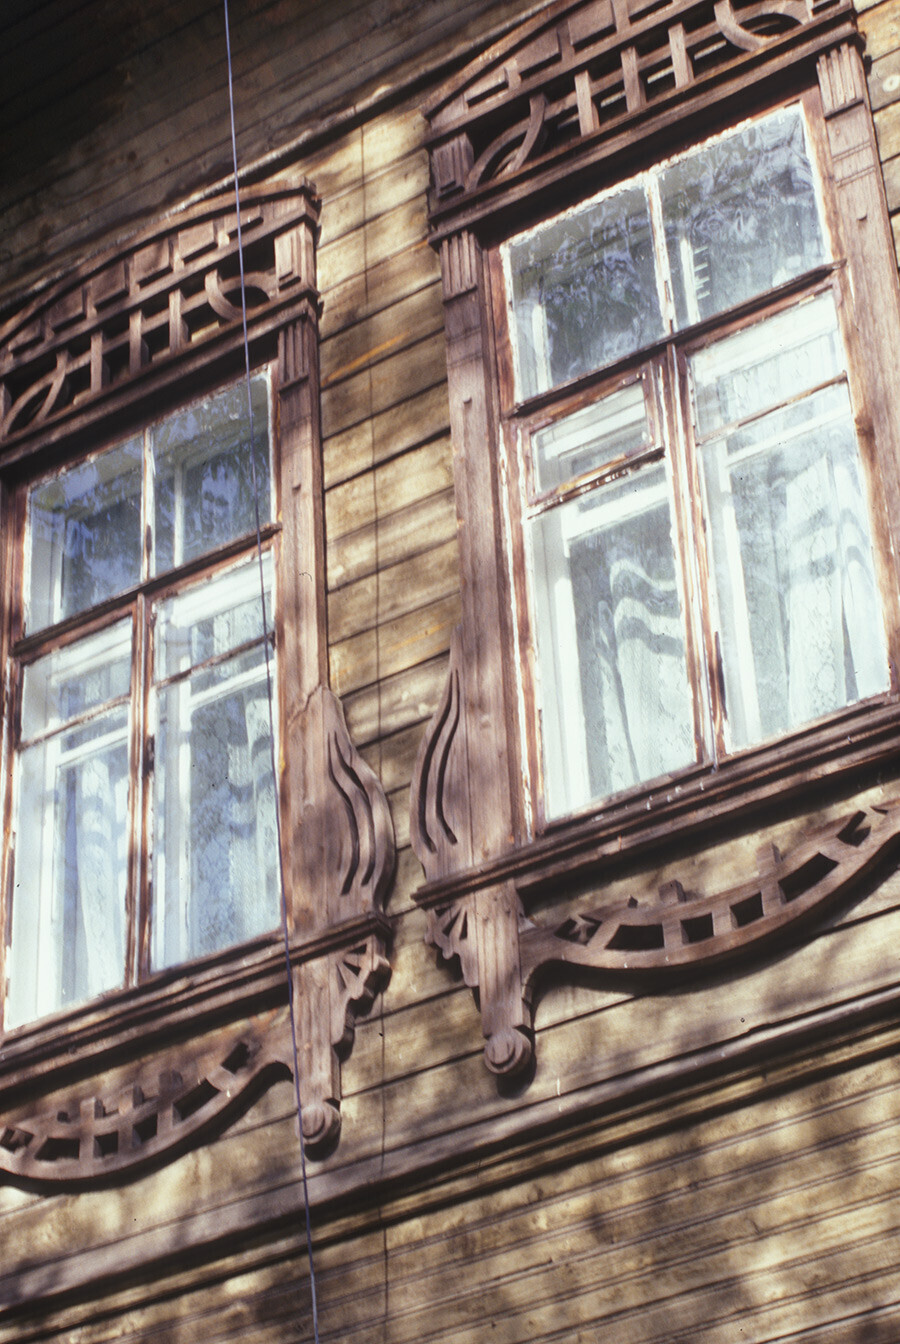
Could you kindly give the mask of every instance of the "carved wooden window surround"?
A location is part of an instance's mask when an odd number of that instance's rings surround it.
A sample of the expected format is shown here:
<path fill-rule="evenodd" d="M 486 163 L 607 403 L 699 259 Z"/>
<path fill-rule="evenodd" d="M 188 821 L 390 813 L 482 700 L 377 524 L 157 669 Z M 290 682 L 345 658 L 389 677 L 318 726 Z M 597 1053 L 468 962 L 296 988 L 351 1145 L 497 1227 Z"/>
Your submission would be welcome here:
<path fill-rule="evenodd" d="M 394 866 L 393 830 L 381 785 L 352 746 L 340 703 L 328 688 L 323 507 L 318 408 L 318 298 L 314 281 L 318 201 L 308 183 L 247 189 L 241 207 L 249 342 L 257 389 L 271 387 L 275 510 L 263 538 L 275 571 L 280 818 L 305 1136 L 312 1152 L 328 1150 L 340 1132 L 340 1059 L 352 1043 L 353 1026 L 389 977 L 383 900 Z M 24 1182 L 83 1184 L 166 1158 L 226 1121 L 261 1089 L 293 1070 L 283 943 L 277 928 L 246 943 L 153 973 L 146 954 L 147 860 L 140 843 L 131 858 L 129 955 L 121 988 L 0 1034 L 0 1170 Z M 13 896 L 10 889 L 11 768 L 19 709 L 19 663 L 33 652 L 17 627 L 23 529 L 21 513 L 28 483 L 134 433 L 240 377 L 244 362 L 236 215 L 233 194 L 192 206 L 141 232 L 122 249 L 96 256 L 18 310 L 0 325 L 0 497 L 3 567 L 4 811 L 3 956 L 9 956 Z M 37 637 L 44 654 L 58 630 L 63 646 L 74 622 L 55 612 Z M 89 619 L 111 622 L 128 594 L 103 601 Z M 256 547 L 246 537 L 216 558 L 221 566 Z M 28 837 L 17 837 L 18 862 L 26 862 Z M 115 1064 L 114 1082 L 95 1081 Z M 131 758 L 146 761 L 146 742 Z"/>
<path fill-rule="evenodd" d="M 794 854 L 764 853 L 741 889 L 716 894 L 687 892 L 678 883 L 558 921 L 536 914 L 536 902 L 554 892 L 596 885 L 599 876 L 677 840 L 704 836 L 781 800 L 808 797 L 826 781 L 883 765 L 895 755 L 900 727 L 896 666 L 896 509 L 900 493 L 900 427 L 888 370 L 900 338 L 896 269 L 853 9 L 845 2 L 734 3 L 730 0 L 560 0 L 467 68 L 428 106 L 432 242 L 441 249 L 464 612 L 452 646 L 447 688 L 418 755 L 412 802 L 413 841 L 427 878 L 416 899 L 429 911 L 429 937 L 447 959 L 458 958 L 467 983 L 478 988 L 489 1069 L 513 1074 L 532 1057 L 530 1006 L 534 985 L 548 967 L 587 966 L 599 971 L 654 978 L 714 963 L 777 937 L 794 920 L 846 894 L 897 841 L 897 810 L 844 816 Z M 515 435 L 551 419 L 566 394 L 575 408 L 590 403 L 605 376 L 624 385 L 647 355 L 516 404 L 500 251 L 505 241 L 768 109 L 802 102 L 827 184 L 825 212 L 836 243 L 833 265 L 803 278 L 808 293 L 838 273 L 852 362 L 859 442 L 871 472 L 870 497 L 890 658 L 883 691 L 832 713 L 826 720 L 719 758 L 700 750 L 695 764 L 562 816 L 549 814 L 540 791 L 540 754 L 531 677 L 532 656 Z M 689 326 L 695 345 L 708 326 Z"/>

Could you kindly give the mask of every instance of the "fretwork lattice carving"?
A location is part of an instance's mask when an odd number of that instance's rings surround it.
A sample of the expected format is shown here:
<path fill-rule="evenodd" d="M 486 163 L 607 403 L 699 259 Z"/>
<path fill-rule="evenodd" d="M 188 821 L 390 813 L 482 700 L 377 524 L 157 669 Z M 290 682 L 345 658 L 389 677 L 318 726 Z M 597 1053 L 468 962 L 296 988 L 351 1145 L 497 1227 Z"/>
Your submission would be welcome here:
<path fill-rule="evenodd" d="M 767 70 L 837 40 L 853 11 L 847 0 L 584 0 L 580 3 L 562 0 L 474 63 L 428 107 L 432 172 L 431 219 L 436 236 L 441 238 L 515 203 L 522 196 L 616 150 L 652 128 L 654 115 L 701 100 L 714 81 L 718 100 L 727 92 L 726 81 L 753 77 L 754 69 L 764 63 Z"/>
<path fill-rule="evenodd" d="M 227 1126 L 270 1086 L 293 1075 L 293 1045 L 287 1008 L 248 1021 L 236 1030 L 222 1032 L 219 1047 L 196 1053 L 188 1042 L 146 1062 L 136 1062 L 119 1088 L 94 1090 L 88 1085 L 49 1091 L 35 1108 L 19 1107 L 0 1120 L 0 1171 L 28 1185 L 81 1186 L 132 1173 L 171 1159 Z M 340 1131 L 340 1060 L 350 1052 L 357 1021 L 367 1013 L 390 976 L 382 930 L 317 956 L 299 954 L 294 970 L 304 1139 L 312 1157 L 334 1144 Z"/>
<path fill-rule="evenodd" d="M 527 918 L 512 882 L 430 906 L 428 938 L 446 961 L 458 958 L 466 985 L 479 990 L 487 1066 L 495 1073 L 515 1072 L 529 1062 L 531 1049 L 525 1034 L 536 987 L 551 968 L 557 977 L 578 966 L 628 980 L 640 979 L 657 983 L 692 968 L 710 969 L 739 955 L 763 949 L 789 929 L 857 891 L 871 872 L 900 848 L 900 799 L 842 816 L 783 856 L 774 845 L 759 849 L 756 875 L 738 886 L 708 895 L 688 890 L 675 878 L 654 891 L 640 887 L 623 900 L 573 913 L 554 925 Z M 505 960 L 516 973 L 497 977 L 496 965 Z M 510 928 L 510 915 L 517 918 L 517 933 Z M 513 1052 L 509 1041 L 521 1042 Z"/>
<path fill-rule="evenodd" d="M 0 325 L 0 451 L 39 432 L 44 440 L 52 428 L 77 416 L 89 420 L 107 412 L 112 401 L 159 384 L 174 372 L 183 377 L 187 361 L 242 341 L 237 223 L 233 193 L 194 206 L 135 235 L 125 252 L 94 259 L 45 292 Z M 303 184 L 277 192 L 249 188 L 242 196 L 241 220 L 250 339 L 279 325 L 315 299 L 314 249 L 319 204 L 310 187 Z"/>

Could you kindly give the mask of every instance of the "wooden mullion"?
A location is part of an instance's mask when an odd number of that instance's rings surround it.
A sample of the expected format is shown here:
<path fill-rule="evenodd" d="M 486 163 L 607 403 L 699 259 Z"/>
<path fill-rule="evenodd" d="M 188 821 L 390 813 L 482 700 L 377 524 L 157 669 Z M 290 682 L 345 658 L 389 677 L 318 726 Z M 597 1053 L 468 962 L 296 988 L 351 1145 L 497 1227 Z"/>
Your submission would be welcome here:
<path fill-rule="evenodd" d="M 683 520 L 682 547 L 682 566 L 691 584 L 693 616 L 688 615 L 692 653 L 691 675 L 699 760 L 708 759 L 711 747 L 713 763 L 725 756 L 724 726 L 725 706 L 723 702 L 716 626 L 713 617 L 707 532 L 690 400 L 686 353 L 673 342 L 668 357 L 668 393 L 678 441 L 676 457 L 680 488 L 675 492 Z"/>
<path fill-rule="evenodd" d="M 0 822 L 3 828 L 0 844 L 0 1031 L 3 1025 L 7 986 L 7 950 L 11 933 L 11 903 L 9 898 L 12 882 L 12 851 L 11 840 L 12 818 L 13 710 L 17 695 L 17 684 L 9 654 L 14 594 L 18 594 L 20 583 L 19 566 L 15 563 L 21 537 L 19 497 L 23 492 L 14 495 L 0 479 L 0 572 L 8 577 L 0 587 L 0 708 L 3 712 L 0 727 Z"/>
<path fill-rule="evenodd" d="M 152 603 L 144 596 L 139 594 L 134 607 L 131 702 L 132 706 L 129 749 L 131 787 L 129 791 L 126 986 L 140 982 L 149 971 L 150 868 L 150 822 L 152 810 L 153 740 L 149 730 L 149 699 L 152 670 Z"/>

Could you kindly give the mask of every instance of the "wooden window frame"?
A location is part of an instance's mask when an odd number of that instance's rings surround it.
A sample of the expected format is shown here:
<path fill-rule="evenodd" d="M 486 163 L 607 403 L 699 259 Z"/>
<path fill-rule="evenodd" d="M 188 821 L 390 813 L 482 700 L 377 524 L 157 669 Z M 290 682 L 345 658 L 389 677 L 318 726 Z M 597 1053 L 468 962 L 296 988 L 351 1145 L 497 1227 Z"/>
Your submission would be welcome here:
<path fill-rule="evenodd" d="M 427 878 L 416 899 L 429 911 L 431 941 L 479 988 L 488 1067 L 499 1073 L 520 1071 L 531 1057 L 531 983 L 550 962 L 661 973 L 668 965 L 713 963 L 773 934 L 774 909 L 743 927 L 675 951 L 661 915 L 656 948 L 615 948 L 584 930 L 584 952 L 561 949 L 542 928 L 524 931 L 538 900 L 677 842 L 705 840 L 789 800 L 820 801 L 844 781 L 872 777 L 895 756 L 900 730 L 897 690 L 897 572 L 884 573 L 885 556 L 898 554 L 900 419 L 891 395 L 887 352 L 900 347 L 900 301 L 893 247 L 853 10 L 844 0 L 785 11 L 722 0 L 704 10 L 702 0 L 559 1 L 467 68 L 427 108 L 432 169 L 431 238 L 441 250 L 462 580 L 462 620 L 454 638 L 446 693 L 422 744 L 413 785 L 412 835 Z M 825 721 L 589 805 L 575 814 L 546 820 L 530 793 L 539 774 L 521 536 L 516 522 L 518 465 L 503 432 L 525 414 L 515 406 L 498 246 L 521 230 L 759 113 L 802 100 L 817 160 L 828 164 L 833 177 L 824 205 L 827 226 L 841 253 L 817 280 L 835 277 L 853 317 L 843 316 L 855 403 L 861 452 L 869 470 L 891 658 L 889 693 L 838 712 Z M 782 300 L 815 281 L 809 277 L 748 303 L 741 312 Z M 698 62 L 694 41 L 719 53 L 715 70 Z M 712 323 L 701 323 L 668 348 L 702 338 Z M 550 405 L 571 388 L 535 397 L 527 409 Z M 593 386 L 622 370 L 615 365 L 582 380 Z M 670 82 L 649 83 L 668 68 Z"/>
<path fill-rule="evenodd" d="M 128 698 L 129 807 L 127 821 L 129 860 L 124 914 L 126 930 L 121 983 L 113 989 L 126 989 L 146 983 L 153 975 L 177 965 L 224 956 L 246 940 L 238 940 L 213 953 L 154 968 L 151 964 L 152 885 L 151 816 L 156 749 L 148 708 L 158 682 L 152 667 L 155 615 L 161 602 L 192 590 L 239 565 L 252 563 L 257 595 L 259 591 L 258 553 L 268 557 L 274 578 L 280 534 L 280 502 L 272 489 L 272 517 L 261 523 L 258 552 L 256 535 L 246 532 L 182 564 L 142 577 L 135 586 L 53 623 L 23 632 L 28 534 L 26 495 L 33 484 L 41 483 L 28 477 L 14 489 L 12 508 L 11 547 L 14 557 L 6 589 L 10 608 L 8 673 L 10 678 L 9 713 L 6 717 L 6 759 L 13 763 L 20 746 L 24 680 L 28 666 L 60 649 L 81 645 L 82 641 L 128 619 L 131 626 L 131 687 Z M 268 364 L 253 369 L 253 375 L 265 373 L 267 416 L 265 432 L 255 425 L 257 444 L 265 433 L 266 450 L 274 471 L 273 486 L 277 485 L 279 460 L 271 413 L 275 392 Z M 1 872 L 14 873 L 12 770 L 6 779 Z M 142 506 L 147 477 L 148 431 L 169 419 L 166 414 L 128 436 L 141 439 L 142 470 L 141 493 Z M 9 879 L 0 891 L 0 923 L 9 931 L 13 908 L 12 889 L 17 884 Z M 206 395 L 175 404 L 175 413 L 230 387 L 243 399 L 244 379 L 210 388 Z M 273 633 L 278 627 L 281 596 L 274 586 L 267 600 L 267 619 Z M 8 967 L 15 953 L 6 939 L 0 945 L 0 984 L 9 985 Z M 272 664 L 273 694 L 280 686 Z M 65 465 L 76 465 L 86 458 L 75 455 Z M 271 933 L 277 932 L 279 917 L 275 911 Z M 100 454 L 117 444 L 99 444 Z M 150 561 L 145 537 L 144 566 Z"/>
<path fill-rule="evenodd" d="M 800 767 L 822 732 L 859 720 L 863 702 L 853 702 L 812 723 L 751 746 L 729 750 L 726 743 L 718 658 L 710 642 L 709 579 L 700 538 L 704 535 L 698 457 L 688 402 L 687 361 L 689 355 L 765 316 L 783 311 L 816 294 L 833 291 L 847 365 L 846 374 L 854 408 L 868 405 L 869 362 L 850 317 L 854 306 L 846 257 L 835 248 L 834 258 L 770 291 L 752 297 L 730 309 L 668 334 L 652 345 L 563 385 L 518 401 L 515 393 L 509 304 L 499 247 L 486 251 L 487 283 L 495 338 L 500 419 L 498 449 L 509 496 L 507 523 L 510 592 L 518 619 L 521 676 L 523 791 L 535 838 L 569 828 L 580 819 L 648 800 L 696 777 L 707 789 L 709 773 L 728 772 L 737 758 L 786 748 Z M 664 387 L 654 395 L 655 414 L 684 431 L 685 442 L 670 454 L 676 462 L 673 523 L 681 566 L 689 554 L 698 557 L 700 591 L 686 607 L 686 641 L 698 760 L 670 775 L 644 781 L 609 796 L 591 800 L 560 815 L 548 816 L 543 805 L 541 750 L 534 662 L 535 633 L 530 613 L 522 496 L 533 505 L 532 463 L 524 442 L 526 434 L 592 402 L 613 389 L 655 369 Z M 892 454 L 878 453 L 873 434 L 862 432 L 858 439 L 887 644 L 889 689 L 865 702 L 868 710 L 896 705 L 900 662 L 900 561 L 891 558 L 891 531 L 883 500 L 900 493 L 900 461 Z M 834 169 L 826 140 L 820 90 L 812 85 L 789 100 L 780 98 L 755 110 L 754 121 L 788 105 L 800 105 L 809 132 L 815 169 L 823 182 L 822 217 L 835 241 L 842 225 L 826 184 Z M 712 734 L 704 743 L 700 731 L 700 688 L 706 683 Z M 664 429 L 656 427 L 666 453 Z M 683 589 L 691 576 L 680 574 Z"/>
<path fill-rule="evenodd" d="M 366 1012 L 389 975 L 384 899 L 394 868 L 393 828 L 384 791 L 349 739 L 341 705 L 328 686 L 323 497 L 318 388 L 318 297 L 314 273 L 319 201 L 303 179 L 296 184 L 246 188 L 240 195 L 250 366 L 270 369 L 275 515 L 263 534 L 275 558 L 279 596 L 275 617 L 280 771 L 277 784 L 296 1034 L 304 1067 L 298 1080 L 309 1152 L 329 1151 L 340 1130 L 340 1066 L 358 1017 Z M 41 632 L 16 643 L 14 585 L 20 566 L 25 484 L 108 444 L 243 375 L 244 338 L 234 192 L 185 208 L 142 230 L 121 247 L 85 261 L 0 323 L 0 551 L 3 575 L 0 663 L 3 670 L 3 817 L 8 838 L 15 687 L 9 676 L 13 658 L 47 643 Z M 31 1183 L 92 1183 L 162 1159 L 225 1123 L 268 1084 L 295 1071 L 284 944 L 279 928 L 251 942 L 150 974 L 144 961 L 134 983 L 0 1035 L 0 1169 Z M 114 1061 L 145 1081 L 109 1096 L 101 1075 Z M 194 575 L 256 548 L 245 539 L 187 567 Z M 1 911 L 5 951 L 10 937 L 9 859 Z M 112 598 L 90 613 L 88 624 L 106 620 L 124 599 Z M 144 904 L 132 914 L 134 939 L 145 939 Z M 171 573 L 152 580 L 146 590 L 162 593 L 173 581 Z M 66 640 L 80 618 L 72 618 L 53 632 Z"/>

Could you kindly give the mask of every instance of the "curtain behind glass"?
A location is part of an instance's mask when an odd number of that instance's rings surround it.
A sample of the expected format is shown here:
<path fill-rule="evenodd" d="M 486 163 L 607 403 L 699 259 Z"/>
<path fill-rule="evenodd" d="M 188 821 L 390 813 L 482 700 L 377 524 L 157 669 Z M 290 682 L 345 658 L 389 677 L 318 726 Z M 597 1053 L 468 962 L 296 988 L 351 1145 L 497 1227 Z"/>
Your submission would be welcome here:
<path fill-rule="evenodd" d="M 225 948 L 277 927 L 279 914 L 276 794 L 271 761 L 269 715 L 262 630 L 258 567 L 255 557 L 206 584 L 161 603 L 157 622 L 156 671 L 157 741 L 154 794 L 153 966 L 159 968 Z M 267 609 L 271 613 L 271 556 L 267 557 Z"/>
<path fill-rule="evenodd" d="M 15 779 L 15 855 L 7 1025 L 17 1025 L 71 1004 L 76 1004 L 122 984 L 124 978 L 128 844 L 127 827 L 129 779 L 128 712 L 131 625 L 128 620 L 50 654 L 25 669 L 23 693 L 23 734 L 43 733 L 17 751 Z"/>
<path fill-rule="evenodd" d="M 791 730 L 888 687 L 888 667 L 860 463 L 833 298 L 827 293 L 716 343 L 691 359 L 694 400 L 701 435 L 701 464 L 711 547 L 711 583 L 722 649 L 729 747 L 745 746 Z"/>

